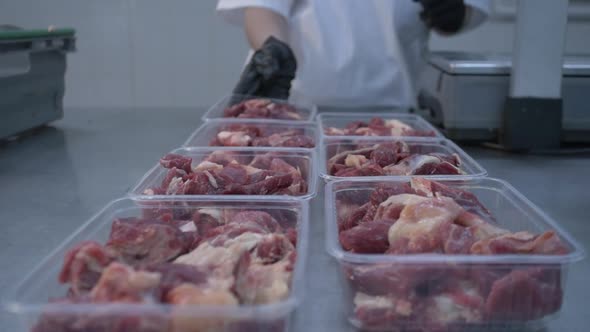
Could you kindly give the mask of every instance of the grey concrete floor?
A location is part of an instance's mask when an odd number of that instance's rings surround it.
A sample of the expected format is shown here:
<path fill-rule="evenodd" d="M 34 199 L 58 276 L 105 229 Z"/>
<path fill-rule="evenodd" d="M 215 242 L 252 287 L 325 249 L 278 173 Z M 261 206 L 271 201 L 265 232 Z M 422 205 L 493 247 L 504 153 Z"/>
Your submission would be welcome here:
<path fill-rule="evenodd" d="M 112 199 L 123 196 L 138 179 L 166 152 L 180 145 L 199 124 L 202 110 L 176 109 L 121 110 L 111 109 L 68 109 L 64 119 L 24 139 L 0 145 L 0 272 L 0 293 L 9 289 L 25 274 L 68 235 Z M 588 250 L 590 246 L 590 216 L 588 204 L 590 181 L 590 155 L 560 156 L 535 156 L 511 154 L 467 146 L 466 151 L 486 168 L 491 176 L 507 180 L 561 224 Z M 336 263 L 325 253 L 323 241 L 323 194 L 312 201 L 311 226 L 311 242 L 309 250 L 307 288 L 304 303 L 295 315 L 295 331 L 353 331 L 344 318 Z M 568 277 L 565 303 L 561 315 L 547 325 L 545 331 L 588 331 L 588 309 L 590 266 L 588 259 L 571 267 Z M 18 331 L 8 316 L 0 316 L 0 331 Z"/>

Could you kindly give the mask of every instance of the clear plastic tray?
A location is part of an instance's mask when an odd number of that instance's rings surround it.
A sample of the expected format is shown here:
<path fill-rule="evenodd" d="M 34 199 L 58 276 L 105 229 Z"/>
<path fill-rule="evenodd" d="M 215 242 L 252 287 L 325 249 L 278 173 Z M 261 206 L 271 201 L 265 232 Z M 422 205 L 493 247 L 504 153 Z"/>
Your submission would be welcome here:
<path fill-rule="evenodd" d="M 340 179 L 365 179 L 369 178 L 384 179 L 399 178 L 399 176 L 354 177 L 342 177 L 330 175 L 328 171 L 327 163 L 329 159 L 337 153 L 355 149 L 359 144 L 364 145 L 370 145 L 396 141 L 402 141 L 408 144 L 412 153 L 436 153 L 457 154 L 462 162 L 460 168 L 467 174 L 461 175 L 438 175 L 418 176 L 430 179 L 444 179 L 450 177 L 454 179 L 466 179 L 476 177 L 482 177 L 487 175 L 487 171 L 473 159 L 464 151 L 450 140 L 442 139 L 431 139 L 427 140 L 419 139 L 401 139 L 397 138 L 349 136 L 328 136 L 320 142 L 319 171 L 321 177 L 328 181 Z"/>
<path fill-rule="evenodd" d="M 257 147 L 184 147 L 169 152 L 187 156 L 193 158 L 193 166 L 197 164 L 212 153 L 217 152 L 229 152 L 241 157 L 250 158 L 271 152 L 284 159 L 291 165 L 300 169 L 303 177 L 306 181 L 308 186 L 306 194 L 298 196 L 278 195 L 219 195 L 219 197 L 224 197 L 236 199 L 246 199 L 267 201 L 288 199 L 299 200 L 308 200 L 314 197 L 317 191 L 317 174 L 316 153 L 314 149 L 291 148 Z M 143 177 L 131 190 L 129 194 L 132 196 L 144 196 L 144 198 L 150 197 L 156 199 L 175 199 L 181 197 L 188 197 L 199 198 L 211 196 L 212 195 L 145 195 L 144 191 L 152 188 L 159 187 L 167 173 L 167 169 L 163 168 L 159 163 L 150 170 Z"/>
<path fill-rule="evenodd" d="M 328 112 L 326 113 L 320 113 L 318 116 L 319 129 L 321 139 L 332 137 L 347 138 L 361 137 L 359 136 L 348 136 L 326 135 L 323 129 L 330 127 L 343 128 L 352 122 L 359 121 L 367 122 L 371 119 L 376 117 L 388 120 L 393 119 L 401 121 L 417 130 L 424 131 L 433 131 L 435 136 L 429 136 L 425 137 L 421 136 L 401 136 L 407 138 L 421 139 L 444 138 L 444 136 L 438 130 L 419 115 L 402 113 L 395 113 L 391 112 L 387 113 L 356 113 L 338 112 L 334 113 Z M 384 136 L 388 138 L 392 136 Z"/>
<path fill-rule="evenodd" d="M 161 202 L 136 200 L 129 198 L 123 198 L 112 202 L 77 230 L 39 264 L 15 287 L 3 298 L 3 308 L 10 313 L 10 321 L 18 326 L 17 331 L 30 331 L 42 314 L 74 318 L 82 317 L 86 318 L 98 315 L 107 319 L 155 315 L 185 319 L 196 325 L 189 331 L 206 331 L 197 328 L 199 323 L 204 320 L 213 321 L 216 327 L 214 331 L 288 331 L 292 313 L 302 298 L 304 290 L 304 273 L 308 236 L 308 211 L 307 204 L 291 201 L 258 202 L 209 198 L 196 200 L 176 200 L 177 206 L 172 206 L 170 201 Z M 81 241 L 92 240 L 103 243 L 108 239 L 112 221 L 116 218 L 141 216 L 144 212 L 163 206 L 174 209 L 195 210 L 200 208 L 217 209 L 249 209 L 281 214 L 290 216 L 287 220 L 295 222 L 298 231 L 297 248 L 297 257 L 292 278 L 290 294 L 284 301 L 269 304 L 232 307 L 222 306 L 190 306 L 182 307 L 160 304 L 133 304 L 129 303 L 107 304 L 80 304 L 48 303 L 49 298 L 64 297 L 68 287 L 58 283 L 58 277 L 66 252 Z M 172 308 L 175 315 L 170 316 Z"/>
<path fill-rule="evenodd" d="M 380 289 L 364 290 L 373 295 L 383 295 L 394 292 L 393 286 L 408 280 L 421 280 L 420 289 L 427 294 L 443 283 L 447 275 L 460 276 L 453 281 L 473 280 L 474 274 L 480 278 L 512 270 L 524 273 L 540 270 L 546 273 L 545 286 L 565 292 L 567 270 L 571 264 L 582 259 L 585 254 L 581 246 L 555 222 L 510 185 L 504 181 L 490 178 L 481 178 L 463 181 L 439 181 L 446 185 L 472 192 L 492 213 L 501 227 L 514 231 L 530 231 L 536 233 L 553 229 L 570 250 L 568 254 L 560 255 L 451 255 L 429 254 L 397 255 L 371 254 L 357 254 L 348 252 L 342 249 L 338 236 L 336 201 L 346 196 L 355 198 L 359 204 L 366 200 L 371 192 L 383 181 L 372 180 L 342 180 L 329 183 L 326 187 L 326 249 L 339 262 L 341 269 L 342 283 L 349 321 L 359 328 L 393 331 L 404 330 L 430 330 L 438 328 L 428 324 L 427 311 L 421 311 L 412 318 L 381 324 L 359 320 L 353 311 L 355 290 L 363 291 L 365 286 L 379 286 Z M 513 319 L 485 319 L 485 323 L 458 323 L 443 331 L 488 331 L 521 330 L 525 328 L 537 328 L 559 312 L 559 308 L 549 315 L 529 320 Z M 508 310 L 519 312 L 518 307 L 527 305 L 539 299 L 525 287 L 515 287 L 513 297 L 504 303 Z M 372 275 L 368 272 L 375 268 L 382 271 Z M 389 180 L 389 182 L 406 182 L 409 180 Z M 410 279 L 405 273 L 414 273 Z"/>
<path fill-rule="evenodd" d="M 302 134 L 311 137 L 315 144 L 319 141 L 318 136 L 317 128 L 315 124 L 290 121 L 279 121 L 271 123 L 265 120 L 251 119 L 227 119 L 214 119 L 204 122 L 200 127 L 196 129 L 186 142 L 182 145 L 185 147 L 199 147 L 210 146 L 210 143 L 216 138 L 218 133 L 231 125 L 244 125 L 253 126 L 259 128 L 266 133 L 279 133 L 288 130 L 299 130 Z"/>
<path fill-rule="evenodd" d="M 216 103 L 203 115 L 202 120 L 207 121 L 213 119 L 226 118 L 224 115 L 224 111 L 229 105 L 230 101 L 234 98 L 240 100 L 240 101 L 252 99 L 267 99 L 278 104 L 288 104 L 295 107 L 295 108 L 302 116 L 302 120 L 292 120 L 299 122 L 299 121 L 310 122 L 315 118 L 317 111 L 317 106 L 309 104 L 293 103 L 284 100 L 278 99 L 259 97 L 255 96 L 239 95 L 227 95 Z M 262 120 L 275 122 L 288 121 L 290 120 L 272 119 L 259 119 Z"/>

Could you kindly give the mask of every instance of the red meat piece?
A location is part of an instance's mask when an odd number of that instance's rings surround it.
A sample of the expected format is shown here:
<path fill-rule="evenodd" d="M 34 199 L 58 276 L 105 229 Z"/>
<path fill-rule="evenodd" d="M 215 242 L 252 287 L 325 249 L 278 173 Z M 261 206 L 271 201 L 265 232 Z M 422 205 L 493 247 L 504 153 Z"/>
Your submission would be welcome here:
<path fill-rule="evenodd" d="M 161 189 L 165 192 L 166 192 L 170 186 L 170 185 L 174 178 L 178 178 L 182 179 L 183 177 L 187 176 L 187 172 L 183 170 L 172 167 L 167 173 L 167 174 L 163 181 L 162 180 Z"/>
<path fill-rule="evenodd" d="M 114 259 L 114 253 L 110 252 L 97 242 L 89 241 L 85 241 L 70 249 L 66 254 L 64 260 L 64 264 L 59 275 L 59 283 L 70 283 L 70 292 L 74 295 L 80 295 L 90 290 L 96 283 L 99 279 L 101 274 L 105 267 L 109 265 Z"/>
<path fill-rule="evenodd" d="M 534 320 L 555 312 L 560 308 L 562 303 L 563 293 L 561 286 L 561 278 L 559 269 L 542 269 L 528 268 L 530 269 L 515 270 L 495 282 L 494 283 L 485 304 L 485 311 L 488 319 L 497 321 L 516 320 Z"/>
<path fill-rule="evenodd" d="M 342 177 L 346 177 L 369 176 L 380 176 L 384 175 L 383 169 L 375 163 L 371 162 L 365 164 L 360 168 L 350 167 L 342 169 L 332 175 Z"/>
<path fill-rule="evenodd" d="M 450 187 L 439 182 L 432 181 L 422 178 L 413 178 L 411 181 L 411 186 L 416 193 L 426 196 L 431 196 L 438 195 L 451 198 L 467 211 L 474 213 L 489 221 L 495 221 L 489 210 L 484 207 L 473 193 L 456 188 Z"/>
<path fill-rule="evenodd" d="M 207 272 L 195 266 L 177 263 L 163 263 L 149 266 L 144 269 L 150 272 L 156 272 L 160 274 L 160 281 L 154 293 L 156 300 L 164 302 L 169 291 L 183 283 L 187 283 L 196 285 L 205 284 L 207 281 Z"/>
<path fill-rule="evenodd" d="M 263 239 L 261 242 L 259 242 L 256 248 L 255 255 L 261 260 L 262 264 L 272 264 L 284 258 L 288 254 L 294 250 L 294 247 L 287 236 L 280 234 L 271 234 Z"/>
<path fill-rule="evenodd" d="M 221 225 L 221 223 L 216 219 L 209 214 L 200 212 L 199 210 L 193 214 L 192 219 L 199 235 L 203 236 L 213 229 Z"/>
<path fill-rule="evenodd" d="M 192 158 L 184 156 L 177 154 L 171 154 L 166 155 L 160 159 L 160 165 L 165 168 L 171 169 L 174 167 L 178 169 L 183 170 L 188 173 L 192 172 L 191 168 Z"/>
<path fill-rule="evenodd" d="M 360 253 L 383 253 L 389 248 L 388 235 L 388 231 L 393 222 L 388 220 L 383 221 L 375 221 L 363 223 L 340 233 L 339 238 L 343 249 L 351 252 Z"/>
<path fill-rule="evenodd" d="M 235 238 L 245 233 L 268 234 L 268 230 L 263 226 L 254 222 L 243 222 L 241 223 L 232 223 L 221 226 L 211 230 L 204 237 L 204 239 L 208 239 L 209 243 L 215 246 L 223 246 L 227 240 Z"/>
<path fill-rule="evenodd" d="M 200 195 L 215 194 L 220 190 L 219 185 L 213 175 L 208 171 L 204 171 L 192 174 L 191 174 L 190 178 L 185 181 L 182 185 L 179 194 L 188 195 Z"/>
<path fill-rule="evenodd" d="M 250 157 L 235 151 L 214 151 L 206 157 L 203 161 L 206 161 L 218 164 L 223 166 L 227 166 L 230 162 L 236 162 L 239 164 L 248 164 Z"/>
<path fill-rule="evenodd" d="M 394 264 L 380 264 L 376 265 L 356 266 L 348 269 L 347 273 L 349 282 L 354 290 L 372 295 L 394 295 L 403 298 L 411 298 L 416 291 L 423 285 L 440 285 L 444 279 L 448 277 L 449 270 L 434 267 L 412 266 L 402 266 Z M 421 290 L 421 295 L 425 296 L 432 291 L 434 287 L 428 287 L 427 291 Z"/>
<path fill-rule="evenodd" d="M 471 247 L 476 240 L 475 234 L 473 229 L 459 226 L 453 224 L 448 231 L 448 234 L 443 235 L 445 239 L 444 248 L 444 252 L 448 254 L 469 254 Z"/>
<path fill-rule="evenodd" d="M 262 211 L 243 211 L 238 213 L 231 218 L 231 223 L 254 223 L 262 227 L 269 233 L 281 233 L 282 229 L 280 225 L 271 215 L 266 212 Z"/>
<path fill-rule="evenodd" d="M 161 263 L 171 260 L 186 251 L 192 245 L 192 239 L 184 235 L 181 230 L 167 223 L 156 220 L 145 220 L 134 218 L 120 218 L 114 220 L 111 227 L 111 232 L 106 247 L 116 252 L 122 261 L 131 265 L 145 265 Z"/>
<path fill-rule="evenodd" d="M 115 262 L 109 265 L 103 272 L 99 280 L 90 293 L 91 302 L 100 303 L 115 301 L 130 303 L 140 303 L 145 301 L 147 295 L 151 294 L 159 284 L 161 276 L 159 273 L 155 273 L 139 271 L 135 271 L 132 267 Z"/>
<path fill-rule="evenodd" d="M 213 145 L 228 146 L 235 146 L 233 147 L 242 146 L 250 146 L 254 138 L 246 132 L 240 131 L 220 131 L 216 136 L 214 143 L 219 143 Z"/>
<path fill-rule="evenodd" d="M 397 163 L 401 159 L 405 158 L 409 152 L 406 144 L 398 141 L 399 142 L 395 142 L 379 144 L 370 154 L 370 159 L 377 164 L 382 167 L 384 167 L 388 165 Z"/>
<path fill-rule="evenodd" d="M 295 228 L 288 228 L 285 233 L 288 238 L 293 246 L 296 247 L 297 245 L 298 232 L 297 231 Z"/>
<path fill-rule="evenodd" d="M 364 217 L 367 213 L 368 209 L 373 206 L 369 203 L 367 203 L 359 207 L 358 207 L 348 214 L 339 219 L 338 227 L 340 232 L 348 230 L 360 224 Z M 340 207 L 339 210 L 343 210 Z"/>
<path fill-rule="evenodd" d="M 258 182 L 245 185 L 238 185 L 232 184 L 226 187 L 224 194 L 233 194 L 256 195 L 268 195 L 273 194 L 277 192 L 281 189 L 289 187 L 293 182 L 293 178 L 291 174 L 286 174 L 282 175 L 278 175 L 272 176 L 264 180 Z"/>
<path fill-rule="evenodd" d="M 224 183 L 239 184 L 245 184 L 249 182 L 249 177 L 246 170 L 243 166 L 236 163 L 230 163 L 217 173 L 218 176 L 223 179 Z"/>
<path fill-rule="evenodd" d="M 303 120 L 302 116 L 292 105 L 275 103 L 267 99 L 250 99 L 229 107 L 224 110 L 224 116 L 227 117 L 250 118 L 265 118 L 289 120 Z"/>
<path fill-rule="evenodd" d="M 272 161 L 274 157 L 272 153 L 269 153 L 265 154 L 260 154 L 254 157 L 250 163 L 249 166 L 256 167 L 254 168 L 264 169 L 268 170 Z"/>
<path fill-rule="evenodd" d="M 393 182 L 391 183 L 387 183 L 379 184 L 371 194 L 370 199 L 371 204 L 376 205 L 380 204 L 386 200 L 391 196 L 402 194 L 413 194 L 415 193 L 408 183 L 404 182 Z"/>
<path fill-rule="evenodd" d="M 481 240 L 474 244 L 471 248 L 471 252 L 475 254 L 531 254 L 556 255 L 567 254 L 569 251 L 561 241 L 554 231 L 548 231 L 538 235 L 534 235 L 527 232 L 522 232 L 502 234 L 498 236 Z"/>
<path fill-rule="evenodd" d="M 432 175 L 443 174 L 454 175 L 462 173 L 459 167 L 459 162 L 458 157 L 456 158 L 438 154 L 414 154 L 405 158 L 394 165 L 390 165 L 384 168 L 385 172 L 390 175 Z M 456 162 L 456 164 L 448 162 L 450 161 Z"/>
<path fill-rule="evenodd" d="M 310 137 L 305 135 L 297 135 L 290 131 L 284 133 L 277 133 L 264 137 L 259 137 L 255 138 L 252 142 L 252 146 L 261 146 L 284 147 L 294 147 L 311 148 L 315 146 L 314 140 Z"/>
<path fill-rule="evenodd" d="M 155 309 L 146 309 L 140 312 L 126 313 L 116 309 L 103 310 L 82 315 L 78 312 L 70 312 L 60 311 L 56 312 L 50 311 L 42 314 L 36 325 L 32 328 L 31 332 L 80 332 L 84 331 L 95 332 L 167 332 L 169 324 L 165 314 Z M 57 301 L 66 304 L 85 304 L 90 303 L 90 299 L 86 298 L 73 299 L 69 298 L 63 300 Z"/>

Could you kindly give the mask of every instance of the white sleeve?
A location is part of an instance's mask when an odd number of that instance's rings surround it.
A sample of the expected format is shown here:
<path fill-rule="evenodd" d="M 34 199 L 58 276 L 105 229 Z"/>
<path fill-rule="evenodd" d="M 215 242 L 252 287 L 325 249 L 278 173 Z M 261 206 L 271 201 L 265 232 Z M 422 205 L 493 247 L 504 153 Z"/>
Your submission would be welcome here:
<path fill-rule="evenodd" d="M 295 0 L 219 0 L 217 6 L 217 12 L 227 21 L 232 24 L 239 25 L 243 25 L 244 19 L 243 17 L 245 8 L 250 7 L 257 7 L 269 9 L 283 16 L 287 19 L 290 17 L 292 7 Z"/>
<path fill-rule="evenodd" d="M 471 14 L 467 18 L 467 20 L 463 26 L 462 31 L 467 31 L 475 28 L 484 22 L 487 18 L 490 12 L 490 0 L 466 0 L 465 2 L 471 9 Z"/>

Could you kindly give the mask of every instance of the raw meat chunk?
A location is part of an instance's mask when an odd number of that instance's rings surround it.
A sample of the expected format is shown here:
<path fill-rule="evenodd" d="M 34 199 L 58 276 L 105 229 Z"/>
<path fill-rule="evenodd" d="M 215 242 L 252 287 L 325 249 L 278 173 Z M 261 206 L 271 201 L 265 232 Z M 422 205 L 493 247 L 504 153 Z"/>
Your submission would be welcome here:
<path fill-rule="evenodd" d="M 220 129 L 215 138 L 210 142 L 209 146 L 244 146 L 283 147 L 290 147 L 313 148 L 315 145 L 314 138 L 304 134 L 303 129 L 279 130 L 274 130 L 272 126 L 267 126 L 252 124 L 233 124 Z"/>
<path fill-rule="evenodd" d="M 326 135 L 357 136 L 436 136 L 435 132 L 431 131 L 425 131 L 417 130 L 402 121 L 394 119 L 385 120 L 381 118 L 372 118 L 368 123 L 357 121 L 350 123 L 343 128 L 329 127 L 325 128 L 324 131 Z"/>
<path fill-rule="evenodd" d="M 270 264 L 263 264 L 254 262 L 248 252 L 244 252 L 240 258 L 235 270 L 236 278 L 234 289 L 243 304 L 263 304 L 276 302 L 282 300 L 288 296 L 291 279 L 291 267 L 290 257 L 286 257 L 280 261 Z"/>
<path fill-rule="evenodd" d="M 351 252 L 362 253 L 384 253 L 389 247 L 387 233 L 392 223 L 391 221 L 374 221 L 359 224 L 359 225 L 342 232 L 341 232 L 339 236 L 343 249 Z"/>
<path fill-rule="evenodd" d="M 441 235 L 444 231 L 450 227 L 454 219 L 462 212 L 462 208 L 450 198 L 442 197 L 444 198 L 433 198 L 423 201 L 411 204 L 407 204 L 401 212 L 400 217 L 392 226 L 389 230 L 388 235 L 390 247 L 390 252 L 403 253 L 443 252 L 444 240 Z"/>
<path fill-rule="evenodd" d="M 191 172 L 191 167 L 192 159 L 181 155 L 171 153 L 166 155 L 160 159 L 160 163 L 162 167 L 170 169 L 175 168 L 182 170 L 186 172 Z"/>
<path fill-rule="evenodd" d="M 202 285 L 207 283 L 207 271 L 202 270 L 194 266 L 176 263 L 162 263 L 146 267 L 145 270 L 149 272 L 156 272 L 160 274 L 160 281 L 154 293 L 155 298 L 160 301 L 166 301 L 169 292 L 182 284 Z"/>
<path fill-rule="evenodd" d="M 114 259 L 115 253 L 111 252 L 98 243 L 91 241 L 86 241 L 79 244 L 67 252 L 65 257 L 63 266 L 59 276 L 60 283 L 70 283 L 70 290 L 73 295 L 79 295 L 88 291 L 94 287 L 105 267 L 109 265 Z"/>
<path fill-rule="evenodd" d="M 162 165 L 171 167 L 166 176 L 159 187 L 146 190 L 143 194 L 150 195 L 212 195 L 227 194 L 250 195 L 304 195 L 308 189 L 300 167 L 301 159 L 283 156 L 279 153 L 270 153 L 258 155 L 255 158 L 228 153 L 231 151 L 218 151 L 212 153 L 202 162 L 191 170 L 191 158 L 175 155 L 164 156 Z M 180 166 L 190 170 L 186 171 L 175 166 Z M 182 165 L 179 164 L 178 160 L 182 160 Z"/>
<path fill-rule="evenodd" d="M 190 284 L 181 284 L 169 292 L 167 298 L 167 302 L 175 305 L 171 313 L 171 331 L 176 332 L 214 332 L 222 330 L 226 322 L 222 317 L 216 317 L 213 315 L 204 316 L 191 314 L 182 308 L 186 306 L 197 306 L 201 305 L 210 306 L 238 306 L 239 304 L 235 296 L 228 290 L 202 287 L 200 287 Z"/>
<path fill-rule="evenodd" d="M 391 296 L 376 296 L 368 295 L 360 292 L 355 295 L 354 300 L 355 310 L 354 314 L 363 324 L 364 327 L 386 328 L 391 326 L 397 322 L 403 321 L 411 317 L 413 310 L 411 302 L 403 299 L 397 299 Z"/>
<path fill-rule="evenodd" d="M 495 320 L 534 320 L 557 311 L 561 307 L 563 296 L 560 273 L 559 269 L 526 269 L 522 270 L 515 270 L 493 283 L 493 285 L 485 303 L 485 311 L 488 319 Z"/>
<path fill-rule="evenodd" d="M 552 231 L 548 231 L 538 235 L 534 235 L 527 232 L 505 233 L 491 238 L 487 238 L 474 243 L 470 251 L 475 254 L 535 254 L 554 255 L 565 254 L 569 251 L 562 243 L 558 236 Z"/>
<path fill-rule="evenodd" d="M 399 176 L 422 175 L 457 175 L 464 174 L 460 167 L 461 162 L 457 154 L 449 155 L 438 153 L 411 153 L 409 146 L 401 141 L 377 144 L 369 147 L 360 147 L 357 149 L 349 149 L 336 154 L 328 160 L 327 165 L 328 171 L 330 175 L 347 177 L 356 176 L 371 176 L 390 175 Z"/>
<path fill-rule="evenodd" d="M 131 267 L 115 262 L 109 265 L 103 272 L 99 280 L 89 294 L 91 301 L 96 303 L 118 301 L 116 302 L 137 303 L 144 302 L 145 296 L 154 291 L 160 282 L 161 274 L 152 272 L 136 271 Z"/>
<path fill-rule="evenodd" d="M 251 118 L 263 118 L 287 120 L 305 120 L 304 116 L 294 107 L 288 104 L 279 104 L 267 99 L 250 99 L 229 107 L 224 110 L 224 117 Z"/>
<path fill-rule="evenodd" d="M 166 262 L 171 260 L 185 252 L 192 243 L 192 239 L 186 237 L 181 230 L 167 223 L 156 220 L 143 220 L 135 218 L 121 218 L 113 221 L 110 236 L 106 246 L 107 248 L 116 252 L 119 258 L 124 262 L 131 265 L 137 265 L 142 264 L 146 265 Z"/>

